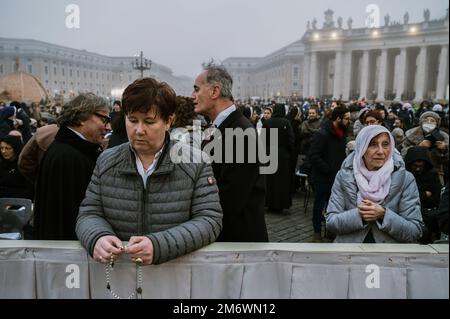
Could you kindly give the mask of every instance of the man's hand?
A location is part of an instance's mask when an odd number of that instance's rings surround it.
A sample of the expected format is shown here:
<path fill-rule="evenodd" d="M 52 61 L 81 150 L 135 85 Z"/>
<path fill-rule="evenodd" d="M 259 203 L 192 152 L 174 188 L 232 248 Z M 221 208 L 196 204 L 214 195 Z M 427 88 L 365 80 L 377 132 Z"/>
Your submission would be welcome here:
<path fill-rule="evenodd" d="M 139 258 L 142 260 L 142 264 L 147 265 L 152 264 L 153 260 L 153 254 L 154 250 L 153 245 L 151 241 L 148 237 L 144 236 L 134 236 L 130 238 L 127 248 L 126 246 L 126 253 L 128 253 L 133 261 L 137 263 L 136 259 Z"/>
<path fill-rule="evenodd" d="M 363 200 L 361 204 L 358 206 L 359 212 L 359 213 L 364 221 L 368 222 L 372 222 L 383 219 L 385 215 L 385 210 L 381 205 L 371 202 L 373 201 L 367 200 Z"/>
<path fill-rule="evenodd" d="M 124 251 L 123 245 L 121 240 L 115 236 L 103 236 L 98 239 L 95 245 L 93 255 L 94 259 L 102 263 L 109 263 L 111 259 L 121 255 Z"/>

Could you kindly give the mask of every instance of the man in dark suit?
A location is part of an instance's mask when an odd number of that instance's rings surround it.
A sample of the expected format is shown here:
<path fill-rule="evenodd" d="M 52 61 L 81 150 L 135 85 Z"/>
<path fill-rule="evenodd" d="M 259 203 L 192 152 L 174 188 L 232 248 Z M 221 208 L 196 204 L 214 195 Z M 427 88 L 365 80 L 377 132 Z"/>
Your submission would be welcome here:
<path fill-rule="evenodd" d="M 260 165 L 258 160 L 254 161 L 249 160 L 248 147 L 251 142 L 257 144 L 257 134 L 250 121 L 241 114 L 234 105 L 231 91 L 232 87 L 232 78 L 224 67 L 211 64 L 204 65 L 204 70 L 195 81 L 192 97 L 196 105 L 195 112 L 208 116 L 215 126 L 221 133 L 222 160 L 213 159 L 212 167 L 218 184 L 221 205 L 223 209 L 223 229 L 217 241 L 228 242 L 268 242 L 268 237 L 264 215 L 265 193 L 265 178 L 260 173 Z M 254 130 L 255 134 L 251 134 L 246 140 L 244 150 L 238 149 L 236 141 L 239 137 L 228 136 L 224 133 L 226 128 L 247 130 L 246 129 Z M 225 149 L 227 138 L 233 138 L 233 161 L 225 161 L 227 152 L 232 150 Z M 238 163 L 236 158 L 243 155 L 237 152 L 245 151 L 243 163 Z"/>

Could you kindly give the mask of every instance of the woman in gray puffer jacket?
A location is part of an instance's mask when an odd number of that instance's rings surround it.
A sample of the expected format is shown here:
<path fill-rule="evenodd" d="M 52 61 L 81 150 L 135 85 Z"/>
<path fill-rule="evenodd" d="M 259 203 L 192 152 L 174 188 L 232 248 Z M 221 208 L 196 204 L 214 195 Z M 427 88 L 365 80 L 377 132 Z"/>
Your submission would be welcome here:
<path fill-rule="evenodd" d="M 161 83 L 148 77 L 134 82 L 123 93 L 123 109 L 129 142 L 107 150 L 99 157 L 84 199 L 81 204 L 76 226 L 76 233 L 82 244 L 97 261 L 107 263 L 124 253 L 139 265 L 159 264 L 181 256 L 214 242 L 222 229 L 222 214 L 217 185 L 211 166 L 201 160 L 202 152 L 180 142 L 170 141 L 168 131 L 176 105 L 175 92 L 165 83 Z M 124 245 L 123 241 L 128 241 L 128 246 Z M 193 159 L 189 159 L 192 151 Z"/>
<path fill-rule="evenodd" d="M 381 126 L 367 126 L 358 134 L 355 151 L 344 162 L 336 177 L 327 209 L 326 221 L 328 230 L 337 235 L 335 243 L 416 243 L 421 236 L 423 224 L 420 208 L 420 201 L 418 189 L 413 175 L 405 170 L 403 161 L 399 155 L 394 149 L 395 143 L 392 136 L 388 130 Z"/>

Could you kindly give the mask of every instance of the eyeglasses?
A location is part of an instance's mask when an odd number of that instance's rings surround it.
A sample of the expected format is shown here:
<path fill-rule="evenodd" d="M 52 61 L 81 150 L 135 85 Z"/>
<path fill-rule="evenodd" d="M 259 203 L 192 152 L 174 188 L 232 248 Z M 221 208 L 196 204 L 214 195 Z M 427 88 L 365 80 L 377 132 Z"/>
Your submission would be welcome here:
<path fill-rule="evenodd" d="M 95 112 L 94 115 L 98 116 L 102 121 L 104 125 L 105 125 L 111 122 L 111 118 L 109 116 L 105 115 Z"/>

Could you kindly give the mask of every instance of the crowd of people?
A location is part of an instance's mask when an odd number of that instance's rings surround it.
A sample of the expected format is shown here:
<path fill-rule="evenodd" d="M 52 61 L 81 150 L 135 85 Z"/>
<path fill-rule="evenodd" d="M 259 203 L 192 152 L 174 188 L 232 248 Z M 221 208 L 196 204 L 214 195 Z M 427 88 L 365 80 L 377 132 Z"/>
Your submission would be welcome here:
<path fill-rule="evenodd" d="M 448 194 L 449 123 L 448 106 L 426 101 L 414 106 L 409 103 L 394 102 L 389 105 L 361 100 L 347 102 L 312 98 L 281 103 L 273 101 L 235 101 L 231 91 L 233 80 L 224 67 L 209 63 L 195 80 L 191 97 L 179 97 L 169 85 L 150 78 L 136 80 L 126 88 L 121 101 L 115 101 L 112 107 L 103 99 L 90 93 L 81 94 L 62 106 L 49 109 L 17 102 L 0 102 L 0 198 L 28 198 L 34 202 L 34 213 L 27 239 L 46 240 L 79 240 L 97 262 L 107 262 L 125 253 L 140 264 L 160 264 L 217 241 L 232 242 L 268 242 L 265 213 L 286 214 L 292 206 L 292 195 L 311 184 L 314 196 L 312 220 L 315 242 L 323 242 L 327 236 L 340 243 L 430 243 L 448 236 L 448 203 L 440 199 Z M 266 175 L 261 172 L 262 163 L 245 156 L 243 161 L 236 160 L 239 142 L 225 134 L 228 129 L 253 130 L 255 134 L 246 135 L 247 146 L 255 142 L 268 154 L 275 152 L 278 165 L 275 173 Z M 203 152 L 214 143 L 215 132 L 221 132 L 222 149 L 217 151 L 212 162 L 192 160 L 204 156 Z M 174 162 L 170 152 L 180 142 L 191 160 Z M 198 121 L 206 139 L 196 142 L 194 120 Z M 233 161 L 225 160 L 232 144 Z M 41 116 L 44 111 L 55 116 L 55 120 Z M 276 140 L 269 137 L 275 129 Z M 308 179 L 298 179 L 299 172 Z"/>

